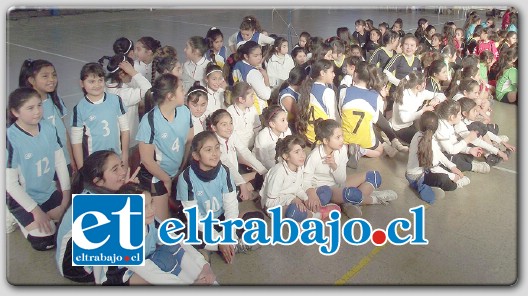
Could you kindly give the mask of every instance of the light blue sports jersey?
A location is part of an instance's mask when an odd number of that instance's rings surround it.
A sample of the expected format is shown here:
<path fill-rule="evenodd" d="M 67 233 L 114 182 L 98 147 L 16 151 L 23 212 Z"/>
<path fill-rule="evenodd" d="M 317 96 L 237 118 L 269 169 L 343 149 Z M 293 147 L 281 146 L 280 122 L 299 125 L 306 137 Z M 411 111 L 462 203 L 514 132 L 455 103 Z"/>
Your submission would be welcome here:
<path fill-rule="evenodd" d="M 85 127 L 84 134 L 86 137 L 88 152 L 87 156 L 96 151 L 113 149 L 118 155 L 121 155 L 120 131 L 118 118 L 126 113 L 127 109 L 119 96 L 105 92 L 103 102 L 99 104 L 92 103 L 86 96 L 74 107 L 73 111 L 71 127 Z"/>
<path fill-rule="evenodd" d="M 162 169 L 171 177 L 175 176 L 182 162 L 184 155 L 186 142 L 189 131 L 193 126 L 190 111 L 187 106 L 183 105 L 176 108 L 176 112 L 175 117 L 171 123 L 166 120 L 157 106 L 144 115 L 139 125 L 138 132 L 136 136 L 136 140 L 148 144 L 153 144 L 155 147 L 155 159 Z"/>
<path fill-rule="evenodd" d="M 206 216 L 210 209 L 213 213 L 213 217 L 217 218 L 224 213 L 223 204 L 223 194 L 231 192 L 236 189 L 228 168 L 222 165 L 215 179 L 208 182 L 204 182 L 197 177 L 193 169 L 189 165 L 179 177 L 177 185 L 177 199 L 181 201 L 189 201 L 196 200 L 200 214 L 201 216 Z"/>
<path fill-rule="evenodd" d="M 43 111 L 43 119 L 45 119 L 49 122 L 56 127 L 58 135 L 63 145 L 63 150 L 66 161 L 66 165 L 71 163 L 70 155 L 68 150 L 66 146 L 67 140 L 67 130 L 62 118 L 67 115 L 67 110 L 65 105 L 62 99 L 59 99 L 60 103 L 62 107 L 62 113 L 55 105 L 50 95 L 48 93 L 47 99 L 42 103 Z"/>
<path fill-rule="evenodd" d="M 10 126 L 7 130 L 6 155 L 7 168 L 18 169 L 21 183 L 27 193 L 40 205 L 47 201 L 56 189 L 56 183 L 54 182 L 55 168 L 55 151 L 63 148 L 56 131 L 55 127 L 46 121 L 41 120 L 39 124 L 39 135 L 33 136 L 23 130 L 15 123 Z"/>

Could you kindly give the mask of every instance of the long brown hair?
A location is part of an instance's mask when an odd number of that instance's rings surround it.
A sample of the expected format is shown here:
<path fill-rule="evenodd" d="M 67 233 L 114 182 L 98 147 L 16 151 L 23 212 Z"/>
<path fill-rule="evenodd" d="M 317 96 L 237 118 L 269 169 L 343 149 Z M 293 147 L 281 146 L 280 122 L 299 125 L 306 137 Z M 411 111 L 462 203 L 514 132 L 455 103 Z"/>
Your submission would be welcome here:
<path fill-rule="evenodd" d="M 435 112 L 429 111 L 425 111 L 421 116 L 419 122 L 419 128 L 423 135 L 418 144 L 418 149 L 417 154 L 418 158 L 419 166 L 427 169 L 433 167 L 433 153 L 432 146 L 433 136 L 438 128 L 438 117 Z"/>

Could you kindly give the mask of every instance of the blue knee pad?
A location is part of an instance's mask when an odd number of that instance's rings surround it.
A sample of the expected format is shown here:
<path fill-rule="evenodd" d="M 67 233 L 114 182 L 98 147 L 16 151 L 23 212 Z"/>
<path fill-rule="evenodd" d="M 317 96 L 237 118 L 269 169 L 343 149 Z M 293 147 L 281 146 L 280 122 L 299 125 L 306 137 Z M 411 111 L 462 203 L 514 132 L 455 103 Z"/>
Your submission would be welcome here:
<path fill-rule="evenodd" d="M 288 206 L 288 207 L 285 214 L 286 218 L 290 218 L 298 222 L 300 222 L 307 218 L 308 214 L 308 212 L 307 211 L 303 212 L 301 212 L 296 204 L 293 203 Z"/>
<path fill-rule="evenodd" d="M 350 203 L 354 205 L 357 205 L 361 203 L 363 199 L 362 197 L 362 193 L 358 188 L 354 187 L 345 187 L 342 192 L 343 198 L 343 202 L 346 203 Z"/>
<path fill-rule="evenodd" d="M 177 275 L 181 272 L 181 266 L 182 258 L 184 254 L 184 250 L 179 243 L 171 246 L 167 245 L 163 245 L 157 248 L 148 258 L 157 266 L 163 271 Z"/>
<path fill-rule="evenodd" d="M 374 188 L 379 188 L 380 184 L 381 186 L 382 179 L 380 173 L 377 171 L 368 171 L 366 174 L 366 182 L 370 183 Z"/>
<path fill-rule="evenodd" d="M 332 190 L 330 186 L 324 185 L 325 186 L 318 187 L 316 191 L 316 193 L 318 196 L 321 202 L 321 205 L 325 206 L 326 205 L 330 202 L 332 195 Z"/>
<path fill-rule="evenodd" d="M 431 187 L 428 185 L 424 183 L 424 176 L 422 175 L 419 179 L 415 180 L 410 179 L 406 176 L 407 179 L 411 187 L 419 193 L 421 199 L 431 204 L 435 203 L 435 195 Z"/>

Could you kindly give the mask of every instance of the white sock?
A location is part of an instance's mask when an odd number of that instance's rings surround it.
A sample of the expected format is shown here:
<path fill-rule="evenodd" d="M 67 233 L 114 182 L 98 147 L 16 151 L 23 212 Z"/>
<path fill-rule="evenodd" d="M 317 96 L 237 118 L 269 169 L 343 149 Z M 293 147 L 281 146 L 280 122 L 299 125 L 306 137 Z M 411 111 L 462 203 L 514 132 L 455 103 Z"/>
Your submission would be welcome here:
<path fill-rule="evenodd" d="M 361 157 L 362 156 L 366 155 L 366 149 L 365 149 L 361 147 L 359 147 L 359 152 Z"/>
<path fill-rule="evenodd" d="M 321 213 L 319 212 L 315 213 L 313 213 L 313 218 L 317 219 L 321 219 Z"/>

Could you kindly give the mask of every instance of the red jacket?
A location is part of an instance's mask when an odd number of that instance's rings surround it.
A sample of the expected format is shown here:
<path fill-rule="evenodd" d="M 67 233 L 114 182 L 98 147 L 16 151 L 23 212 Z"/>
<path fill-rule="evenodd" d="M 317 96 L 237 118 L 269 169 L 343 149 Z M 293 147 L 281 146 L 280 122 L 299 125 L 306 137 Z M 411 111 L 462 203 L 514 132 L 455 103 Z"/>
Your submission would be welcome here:
<path fill-rule="evenodd" d="M 494 56 L 495 62 L 498 58 L 498 54 L 499 55 L 497 48 L 495 46 L 495 42 L 491 40 L 484 41 L 480 40 L 475 51 L 475 53 L 478 57 L 480 54 L 480 53 L 486 50 L 488 50 L 492 52 Z"/>

